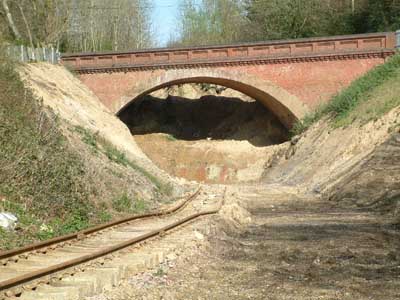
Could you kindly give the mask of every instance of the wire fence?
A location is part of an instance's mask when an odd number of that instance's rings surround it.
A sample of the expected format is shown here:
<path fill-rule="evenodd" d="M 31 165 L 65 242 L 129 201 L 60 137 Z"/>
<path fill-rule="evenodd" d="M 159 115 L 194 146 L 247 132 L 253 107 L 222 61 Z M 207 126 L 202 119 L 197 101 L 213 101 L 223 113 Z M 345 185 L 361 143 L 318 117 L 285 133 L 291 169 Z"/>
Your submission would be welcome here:
<path fill-rule="evenodd" d="M 26 63 L 33 62 L 48 62 L 54 64 L 58 64 L 61 57 L 61 53 L 56 49 L 52 47 L 46 48 L 35 48 L 27 47 L 22 45 L 20 46 L 7 46 L 5 49 L 6 56 L 15 61 Z"/>

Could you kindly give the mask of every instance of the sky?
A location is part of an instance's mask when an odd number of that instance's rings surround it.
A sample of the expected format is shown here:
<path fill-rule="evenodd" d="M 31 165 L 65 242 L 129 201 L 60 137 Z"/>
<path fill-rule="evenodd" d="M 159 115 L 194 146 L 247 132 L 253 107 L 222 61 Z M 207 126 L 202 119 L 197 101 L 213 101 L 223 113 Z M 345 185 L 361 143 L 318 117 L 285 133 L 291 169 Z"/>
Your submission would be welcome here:
<path fill-rule="evenodd" d="M 180 0 L 153 0 L 153 4 L 154 8 L 152 18 L 155 38 L 159 44 L 156 46 L 166 46 L 166 44 L 173 35 L 176 30 L 176 19 L 178 15 L 179 5 Z"/>

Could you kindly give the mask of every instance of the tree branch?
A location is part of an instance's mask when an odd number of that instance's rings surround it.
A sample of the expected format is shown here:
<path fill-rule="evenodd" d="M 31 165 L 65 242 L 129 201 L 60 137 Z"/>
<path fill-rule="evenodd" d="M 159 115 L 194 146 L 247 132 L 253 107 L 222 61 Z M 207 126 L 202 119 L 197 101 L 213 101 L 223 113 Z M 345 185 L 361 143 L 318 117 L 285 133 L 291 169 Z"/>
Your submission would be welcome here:
<path fill-rule="evenodd" d="M 34 48 L 32 34 L 30 28 L 30 27 L 26 18 L 24 11 L 22 7 L 19 3 L 16 3 L 19 9 L 24 23 L 28 34 L 30 45 L 32 49 Z"/>
<path fill-rule="evenodd" d="M 17 40 L 21 40 L 22 39 L 21 35 L 18 30 L 14 22 L 11 12 L 10 12 L 7 0 L 2 0 L 2 4 L 4 11 L 5 12 L 8 25 L 10 28 L 12 32 L 12 33 Z"/>

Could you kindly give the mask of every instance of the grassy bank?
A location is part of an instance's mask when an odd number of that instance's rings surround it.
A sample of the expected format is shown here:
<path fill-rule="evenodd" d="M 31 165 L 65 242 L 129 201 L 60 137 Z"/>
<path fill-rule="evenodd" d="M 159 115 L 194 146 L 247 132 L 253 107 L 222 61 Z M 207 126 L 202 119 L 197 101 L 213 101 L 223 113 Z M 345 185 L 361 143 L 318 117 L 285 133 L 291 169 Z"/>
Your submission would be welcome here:
<path fill-rule="evenodd" d="M 96 210 L 88 200 L 92 188 L 86 176 L 79 156 L 71 151 L 59 129 L 57 117 L 49 111 L 45 111 L 40 102 L 22 83 L 12 63 L 2 60 L 0 65 L 0 193 L 2 200 L 0 204 L 0 209 L 12 212 L 17 215 L 20 221 L 20 228 L 18 234 L 0 231 L 0 248 L 10 248 L 34 240 L 40 239 L 81 229 L 87 226 L 94 217 L 92 212 Z M 51 228 L 43 224 L 52 224 Z"/>
<path fill-rule="evenodd" d="M 400 106 L 400 53 L 392 57 L 384 64 L 376 67 L 363 76 L 356 80 L 347 88 L 336 95 L 327 103 L 318 108 L 296 124 L 292 131 L 294 135 L 302 133 L 313 124 L 324 117 L 329 116 L 333 127 L 341 127 L 349 125 L 356 121 L 364 124 L 370 121 L 378 118 L 395 107 Z"/>
<path fill-rule="evenodd" d="M 0 57 L 0 211 L 7 211 L 16 215 L 19 221 L 17 230 L 13 231 L 0 230 L 0 250 L 13 248 L 37 241 L 77 231 L 124 214 L 139 213 L 149 209 L 148 203 L 134 192 L 116 188 L 110 188 L 106 198 L 97 187 L 103 176 L 95 177 L 88 169 L 86 164 L 88 157 L 84 157 L 76 145 L 72 145 L 63 134 L 61 127 L 63 122 L 37 99 L 30 90 L 26 88 L 15 70 L 16 66 Z M 107 165 L 108 161 L 134 170 L 136 176 L 140 181 L 137 186 L 145 186 L 157 191 L 161 195 L 169 195 L 171 187 L 132 162 L 120 151 L 107 141 L 85 132 L 76 133 L 90 148 L 103 154 Z"/>
<path fill-rule="evenodd" d="M 162 182 L 161 180 L 129 159 L 124 152 L 120 150 L 108 141 L 87 129 L 80 126 L 75 126 L 74 128 L 77 133 L 81 136 L 82 141 L 90 147 L 94 153 L 101 153 L 105 155 L 110 161 L 128 168 L 130 168 L 138 172 L 144 176 L 150 183 L 154 185 L 159 192 L 160 193 L 167 196 L 171 196 L 173 190 L 173 186 L 171 184 Z"/>

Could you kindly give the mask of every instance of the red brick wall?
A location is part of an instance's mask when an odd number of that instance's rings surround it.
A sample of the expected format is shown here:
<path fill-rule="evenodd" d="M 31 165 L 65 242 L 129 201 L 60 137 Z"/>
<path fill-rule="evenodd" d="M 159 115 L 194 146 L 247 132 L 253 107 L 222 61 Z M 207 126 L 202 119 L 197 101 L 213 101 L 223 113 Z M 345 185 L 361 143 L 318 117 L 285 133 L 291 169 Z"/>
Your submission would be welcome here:
<path fill-rule="evenodd" d="M 211 68 L 227 71 L 237 71 L 255 75 L 261 78 L 274 83 L 296 96 L 309 107 L 312 108 L 328 100 L 331 96 L 350 84 L 354 80 L 362 75 L 375 66 L 384 63 L 384 58 L 369 57 L 371 58 L 356 58 L 352 59 L 286 63 L 275 64 L 224 66 L 213 67 Z M 159 70 L 131 71 L 124 72 L 102 73 L 84 74 L 80 75 L 81 79 L 100 99 L 107 107 L 112 108 L 112 104 L 120 99 L 130 91 L 136 83 L 144 82 L 150 78 L 159 76 L 166 71 L 159 68 Z"/>

